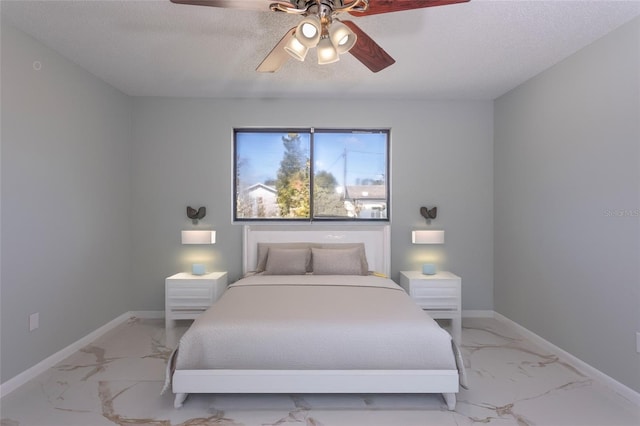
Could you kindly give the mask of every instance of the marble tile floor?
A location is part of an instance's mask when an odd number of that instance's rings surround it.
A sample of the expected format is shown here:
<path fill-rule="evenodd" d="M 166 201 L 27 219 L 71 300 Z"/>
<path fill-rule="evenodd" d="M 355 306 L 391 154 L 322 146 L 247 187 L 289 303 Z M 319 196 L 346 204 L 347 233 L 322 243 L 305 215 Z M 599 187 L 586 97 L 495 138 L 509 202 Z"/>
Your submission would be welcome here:
<path fill-rule="evenodd" d="M 167 347 L 163 320 L 144 320 L 133 318 L 0 400 L 1 426 L 98 426 L 107 425 L 198 426 L 202 425 L 251 426 L 301 425 L 306 426 L 458 426 L 466 425 L 567 426 L 640 426 L 640 408 L 597 381 L 589 377 L 518 335 L 509 325 L 494 319 L 466 319 L 463 323 L 463 353 L 470 384 L 469 390 L 461 390 L 455 412 L 448 411 L 441 395 L 190 395 L 182 409 L 173 409 L 173 395 L 160 395 L 164 380 L 165 364 L 172 348 Z"/>

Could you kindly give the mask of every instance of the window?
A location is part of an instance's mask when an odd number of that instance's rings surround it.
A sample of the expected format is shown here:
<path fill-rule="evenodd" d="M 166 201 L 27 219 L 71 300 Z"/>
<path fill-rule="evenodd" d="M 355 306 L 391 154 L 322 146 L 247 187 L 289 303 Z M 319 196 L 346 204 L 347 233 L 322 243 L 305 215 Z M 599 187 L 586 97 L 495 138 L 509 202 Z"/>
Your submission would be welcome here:
<path fill-rule="evenodd" d="M 389 158 L 390 130 L 274 129 L 234 129 L 234 221 L 249 220 L 389 220 Z"/>

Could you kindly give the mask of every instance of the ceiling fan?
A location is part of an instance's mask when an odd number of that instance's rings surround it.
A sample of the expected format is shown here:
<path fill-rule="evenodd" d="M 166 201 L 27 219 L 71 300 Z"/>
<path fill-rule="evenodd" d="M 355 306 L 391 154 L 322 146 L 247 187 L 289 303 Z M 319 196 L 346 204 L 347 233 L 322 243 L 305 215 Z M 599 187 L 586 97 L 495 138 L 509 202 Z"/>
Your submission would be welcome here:
<path fill-rule="evenodd" d="M 300 23 L 288 31 L 256 69 L 259 72 L 277 72 L 291 56 L 300 61 L 304 60 L 310 48 L 317 48 L 318 64 L 329 64 L 339 60 L 339 55 L 348 52 L 373 72 L 378 72 L 395 63 L 394 59 L 376 43 L 352 21 L 338 19 L 338 15 L 346 13 L 356 16 L 363 16 L 467 2 L 471 0 L 294 0 L 284 1 L 262 0 L 171 0 L 171 2 L 181 4 L 289 13 L 302 16 Z"/>

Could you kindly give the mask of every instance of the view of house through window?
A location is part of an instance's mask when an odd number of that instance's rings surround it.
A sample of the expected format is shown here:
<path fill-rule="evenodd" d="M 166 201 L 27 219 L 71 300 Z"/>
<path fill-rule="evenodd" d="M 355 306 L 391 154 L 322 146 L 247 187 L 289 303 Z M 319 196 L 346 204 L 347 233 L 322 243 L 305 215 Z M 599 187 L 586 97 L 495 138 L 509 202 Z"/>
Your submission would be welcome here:
<path fill-rule="evenodd" d="M 285 219 L 302 220 L 322 219 L 331 220 L 389 220 L 389 130 L 271 129 L 234 129 L 234 220 L 281 220 Z"/>

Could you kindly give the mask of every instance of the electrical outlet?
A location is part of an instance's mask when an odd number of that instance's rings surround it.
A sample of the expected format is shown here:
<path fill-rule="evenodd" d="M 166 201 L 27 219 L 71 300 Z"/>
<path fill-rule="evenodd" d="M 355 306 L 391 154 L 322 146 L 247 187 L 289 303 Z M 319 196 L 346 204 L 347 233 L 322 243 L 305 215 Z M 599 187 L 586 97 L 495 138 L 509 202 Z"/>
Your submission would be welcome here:
<path fill-rule="evenodd" d="M 39 328 L 39 313 L 34 313 L 29 316 L 29 331 L 33 331 Z"/>

